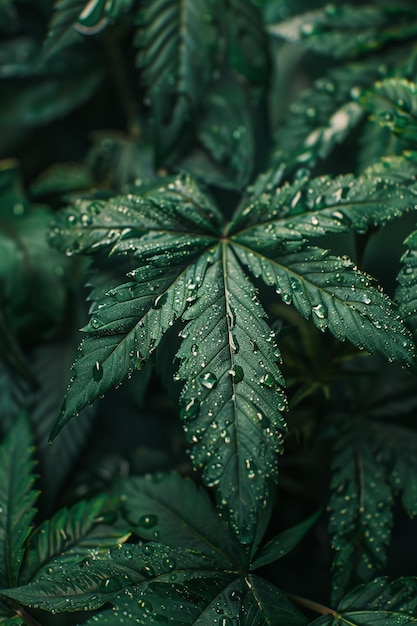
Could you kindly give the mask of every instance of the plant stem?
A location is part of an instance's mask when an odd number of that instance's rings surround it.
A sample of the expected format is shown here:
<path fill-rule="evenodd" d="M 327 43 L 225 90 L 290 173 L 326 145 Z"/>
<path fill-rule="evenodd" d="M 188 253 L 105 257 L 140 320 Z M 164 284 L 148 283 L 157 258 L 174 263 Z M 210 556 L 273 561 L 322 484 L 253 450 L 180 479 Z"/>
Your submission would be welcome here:
<path fill-rule="evenodd" d="M 335 618 L 341 617 L 338 613 L 332 609 L 324 605 L 296 595 L 290 593 L 286 593 L 287 596 L 296 603 L 315 612 L 326 615 L 326 614 L 330 614 Z"/>

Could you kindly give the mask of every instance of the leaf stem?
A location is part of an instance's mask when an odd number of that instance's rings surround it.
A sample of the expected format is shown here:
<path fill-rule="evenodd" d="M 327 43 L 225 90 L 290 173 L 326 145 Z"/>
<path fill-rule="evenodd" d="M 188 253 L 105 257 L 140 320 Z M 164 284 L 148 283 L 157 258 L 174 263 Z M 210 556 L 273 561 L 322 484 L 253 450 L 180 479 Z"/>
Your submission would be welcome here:
<path fill-rule="evenodd" d="M 337 612 L 330 608 L 326 606 L 303 597 L 289 593 L 286 593 L 287 597 L 296 603 L 315 612 L 325 615 L 330 614 L 335 618 L 339 618 L 341 616 Z"/>

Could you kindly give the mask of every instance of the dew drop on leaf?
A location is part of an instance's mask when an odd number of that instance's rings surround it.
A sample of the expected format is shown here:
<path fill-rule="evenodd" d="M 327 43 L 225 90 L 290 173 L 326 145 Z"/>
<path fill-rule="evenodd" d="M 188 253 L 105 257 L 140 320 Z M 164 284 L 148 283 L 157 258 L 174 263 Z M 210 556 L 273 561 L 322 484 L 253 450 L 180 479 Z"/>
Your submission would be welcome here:
<path fill-rule="evenodd" d="M 326 306 L 322 304 L 318 304 L 312 307 L 313 314 L 314 313 L 318 319 L 325 319 L 327 312 Z"/>
<path fill-rule="evenodd" d="M 201 385 L 210 390 L 214 388 L 217 384 L 217 378 L 215 374 L 210 372 L 205 372 L 207 373 L 203 373 L 200 377 L 200 378 Z"/>
<path fill-rule="evenodd" d="M 162 307 L 166 302 L 168 298 L 168 292 L 161 294 L 155 298 L 153 306 L 154 309 L 158 309 Z"/>
<path fill-rule="evenodd" d="M 180 413 L 180 418 L 184 420 L 190 420 L 194 419 L 198 416 L 200 408 L 200 402 L 197 398 L 193 398 L 182 407 Z"/>
<path fill-rule="evenodd" d="M 242 367 L 238 365 L 235 365 L 233 369 L 229 370 L 230 375 L 232 376 L 235 384 L 239 383 L 243 380 L 244 376 L 244 371 Z"/>
<path fill-rule="evenodd" d="M 144 515 L 139 519 L 138 523 L 139 527 L 145 528 L 146 529 L 150 529 L 154 527 L 158 522 L 158 518 L 156 515 L 150 514 L 146 514 L 148 515 Z"/>
<path fill-rule="evenodd" d="M 92 224 L 93 220 L 91 216 L 87 213 L 83 213 L 80 218 L 80 221 L 83 226 L 87 226 Z"/>
<path fill-rule="evenodd" d="M 97 361 L 94 365 L 92 369 L 93 378 L 95 382 L 99 382 L 103 377 L 103 368 L 101 364 Z"/>
<path fill-rule="evenodd" d="M 277 386 L 276 381 L 272 374 L 268 372 L 266 374 L 261 377 L 260 382 L 262 386 L 269 388 L 273 388 Z"/>
<path fill-rule="evenodd" d="M 133 554 L 130 550 L 126 550 L 124 554 L 125 558 L 129 560 L 133 559 Z"/>

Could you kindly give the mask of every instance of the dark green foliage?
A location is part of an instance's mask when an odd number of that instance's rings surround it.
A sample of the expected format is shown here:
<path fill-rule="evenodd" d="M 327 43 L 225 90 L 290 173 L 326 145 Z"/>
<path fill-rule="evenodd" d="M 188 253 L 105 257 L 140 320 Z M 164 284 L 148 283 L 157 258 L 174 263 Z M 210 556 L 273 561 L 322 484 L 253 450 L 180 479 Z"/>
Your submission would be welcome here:
<path fill-rule="evenodd" d="M 417 10 L 412 0 L 326 3 L 313 0 L 0 0 L 0 561 L 0 624 L 24 626 L 150 624 L 225 626 L 306 626 L 310 624 L 409 624 L 417 622 L 414 536 L 417 511 L 416 361 L 417 301 L 417 143 Z"/>

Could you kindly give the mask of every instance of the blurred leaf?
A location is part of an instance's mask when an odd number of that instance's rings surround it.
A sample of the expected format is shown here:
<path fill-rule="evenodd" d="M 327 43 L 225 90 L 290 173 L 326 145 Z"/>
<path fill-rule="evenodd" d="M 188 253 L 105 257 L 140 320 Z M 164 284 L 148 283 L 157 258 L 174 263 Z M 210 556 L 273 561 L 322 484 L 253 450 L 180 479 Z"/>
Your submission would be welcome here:
<path fill-rule="evenodd" d="M 214 67 L 214 57 L 216 49 L 218 0 L 147 0 L 139 16 L 140 27 L 137 42 L 139 48 L 138 65 L 142 71 L 142 77 L 148 93 L 153 121 L 156 157 L 158 164 L 173 157 L 174 153 L 181 152 L 182 146 L 187 143 L 193 115 L 204 100 L 211 78 Z"/>
<path fill-rule="evenodd" d="M 24 544 L 31 530 L 31 525 L 35 512 L 34 506 L 38 493 L 32 489 L 35 478 L 33 474 L 34 465 L 32 454 L 30 430 L 26 418 L 21 416 L 14 424 L 0 448 L 0 585 L 4 587 L 13 586 L 17 584 L 24 554 Z"/>
<path fill-rule="evenodd" d="M 47 37 L 44 43 L 43 56 L 43 61 L 65 49 L 83 41 L 83 36 L 92 36 L 99 33 L 115 20 L 128 11 L 134 5 L 134 0 L 112 0 L 108 2 L 104 0 L 56 0 L 52 17 L 50 23 Z"/>
<path fill-rule="evenodd" d="M 362 5 L 358 6 L 345 3 L 341 5 L 328 4 L 323 8 L 308 12 L 285 21 L 269 25 L 268 30 L 271 34 L 293 42 L 297 42 L 322 54 L 328 54 L 337 58 L 352 58 L 375 52 L 389 42 L 406 39 L 413 36 L 417 33 L 417 13 L 414 8 L 405 5 L 401 6 L 389 5 L 380 7 L 369 5 Z"/>
<path fill-rule="evenodd" d="M 360 100 L 363 105 L 371 114 L 371 118 L 383 127 L 386 127 L 396 134 L 409 141 L 414 142 L 417 140 L 417 85 L 409 80 L 402 78 L 390 78 L 375 84 L 372 90 L 364 94 Z"/>
<path fill-rule="evenodd" d="M 46 240 L 46 235 L 53 212 L 44 207 L 30 208 L 27 200 L 20 188 L 19 175 L 15 164 L 3 161 L 3 167 L 0 171 L 0 194 L 1 202 L 0 225 L 0 244 L 2 248 L 2 254 L 0 258 L 0 298 L 7 321 L 17 336 L 31 337 L 35 332 L 44 337 L 49 336 L 56 331 L 56 326 L 61 320 L 66 300 L 65 284 L 68 261 L 61 255 L 50 249 Z"/>

